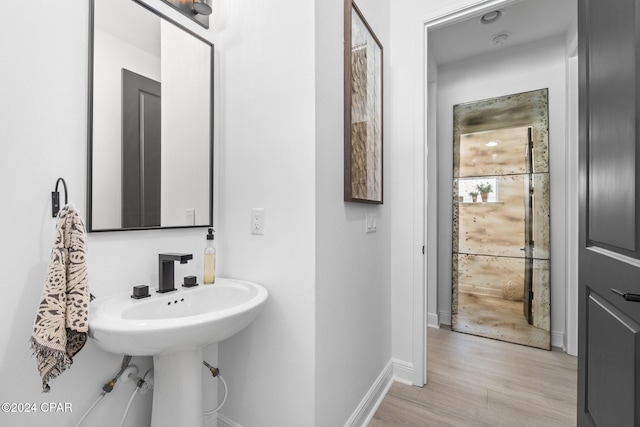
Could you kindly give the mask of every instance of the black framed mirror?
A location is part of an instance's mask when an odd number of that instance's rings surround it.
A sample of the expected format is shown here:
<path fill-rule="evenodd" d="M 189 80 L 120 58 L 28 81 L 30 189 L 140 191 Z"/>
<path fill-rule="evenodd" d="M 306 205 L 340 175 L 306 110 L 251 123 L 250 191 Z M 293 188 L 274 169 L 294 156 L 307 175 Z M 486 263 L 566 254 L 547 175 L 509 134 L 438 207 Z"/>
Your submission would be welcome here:
<path fill-rule="evenodd" d="M 138 0 L 91 0 L 90 6 L 87 221 L 87 228 L 90 232 L 193 227 L 211 227 L 213 223 L 213 44 Z"/>

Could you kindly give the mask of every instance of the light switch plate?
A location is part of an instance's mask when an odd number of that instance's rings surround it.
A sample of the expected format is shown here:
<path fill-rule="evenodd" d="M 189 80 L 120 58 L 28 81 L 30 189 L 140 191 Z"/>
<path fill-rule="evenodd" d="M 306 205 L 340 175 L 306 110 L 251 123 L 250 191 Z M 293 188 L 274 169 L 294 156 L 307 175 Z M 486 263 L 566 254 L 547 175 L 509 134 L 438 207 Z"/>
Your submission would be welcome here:
<path fill-rule="evenodd" d="M 186 212 L 186 225 L 195 225 L 195 209 L 187 209 Z"/>
<path fill-rule="evenodd" d="M 371 212 L 366 214 L 366 221 L 365 219 L 366 227 L 366 233 L 375 233 L 376 231 L 377 226 L 376 221 L 376 213 Z"/>

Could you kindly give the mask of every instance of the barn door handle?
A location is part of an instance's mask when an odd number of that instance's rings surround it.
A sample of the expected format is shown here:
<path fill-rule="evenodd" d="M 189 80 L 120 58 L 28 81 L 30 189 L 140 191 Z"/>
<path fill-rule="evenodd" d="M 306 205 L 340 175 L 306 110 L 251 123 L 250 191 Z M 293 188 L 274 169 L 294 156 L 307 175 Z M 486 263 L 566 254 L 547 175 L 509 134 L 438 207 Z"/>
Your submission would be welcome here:
<path fill-rule="evenodd" d="M 629 301 L 640 302 L 640 294 L 626 293 L 624 293 L 618 290 L 612 288 L 611 291 L 619 295 L 627 301 Z"/>

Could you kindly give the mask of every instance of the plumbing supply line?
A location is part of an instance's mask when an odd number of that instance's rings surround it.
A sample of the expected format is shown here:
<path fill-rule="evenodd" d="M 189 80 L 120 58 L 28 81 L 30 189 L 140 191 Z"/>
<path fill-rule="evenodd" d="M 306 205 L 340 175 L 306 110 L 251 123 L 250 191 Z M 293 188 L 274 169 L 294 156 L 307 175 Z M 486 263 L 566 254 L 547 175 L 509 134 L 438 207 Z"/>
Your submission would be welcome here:
<path fill-rule="evenodd" d="M 204 411 L 205 416 L 206 415 L 212 415 L 219 411 L 222 407 L 226 401 L 228 393 L 227 392 L 227 386 L 226 382 L 222 376 L 218 374 L 217 378 L 221 380 L 224 387 L 224 395 L 222 401 L 215 409 L 208 411 Z"/>
<path fill-rule="evenodd" d="M 125 423 L 129 411 L 132 403 L 134 399 L 141 387 L 138 384 L 134 390 L 129 399 L 122 417 L 120 422 L 119 427 L 123 427 Z"/>
<path fill-rule="evenodd" d="M 98 397 L 88 409 L 76 425 L 76 427 L 80 427 L 81 425 L 89 414 L 102 398 L 106 395 L 107 391 L 102 391 Z"/>
<path fill-rule="evenodd" d="M 137 377 L 134 373 L 130 373 L 129 377 L 131 380 L 136 382 L 136 387 L 130 397 L 124 412 L 119 426 L 122 427 L 124 426 L 129 411 L 132 403 L 135 397 L 139 393 L 144 394 L 149 388 L 148 384 L 146 380 L 147 376 L 154 368 L 150 368 L 143 376 L 143 378 Z M 129 366 L 134 366 L 133 364 Z"/>
<path fill-rule="evenodd" d="M 214 378 L 219 378 L 222 382 L 224 389 L 224 395 L 222 401 L 215 409 L 208 411 L 205 410 L 204 413 L 206 415 L 212 415 L 219 411 L 222 407 L 226 401 L 228 393 L 228 388 L 226 382 L 223 377 L 219 373 L 219 369 L 211 365 L 205 361 L 202 363 L 209 369 L 211 373 Z"/>
<path fill-rule="evenodd" d="M 107 392 L 108 393 L 112 391 L 115 384 L 123 373 L 127 369 L 132 358 L 132 356 L 126 355 L 125 355 L 122 362 L 120 371 L 116 374 L 116 376 L 103 386 L 103 391 Z"/>
<path fill-rule="evenodd" d="M 214 367 L 207 362 L 203 360 L 203 365 L 205 365 L 210 371 L 213 377 L 217 377 L 219 374 L 219 369 L 215 367 Z"/>
<path fill-rule="evenodd" d="M 86 418 L 100 401 L 106 394 L 112 391 L 115 384 L 125 370 L 127 369 L 133 356 L 125 355 L 122 360 L 121 367 L 119 371 L 114 378 L 113 378 L 102 387 L 102 392 L 98 397 L 87 410 L 76 425 L 76 427 L 80 427 Z"/>

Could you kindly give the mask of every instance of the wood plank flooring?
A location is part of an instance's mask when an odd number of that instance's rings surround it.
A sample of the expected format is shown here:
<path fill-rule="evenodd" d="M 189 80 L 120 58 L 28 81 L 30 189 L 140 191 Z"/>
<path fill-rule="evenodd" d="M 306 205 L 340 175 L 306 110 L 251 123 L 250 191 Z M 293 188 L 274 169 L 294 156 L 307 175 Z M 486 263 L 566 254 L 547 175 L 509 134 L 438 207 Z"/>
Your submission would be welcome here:
<path fill-rule="evenodd" d="M 368 427 L 435 426 L 548 427 L 576 425 L 576 403 L 577 359 L 560 351 L 547 351 L 441 329 L 428 328 L 428 384 L 421 388 L 394 382 Z"/>

